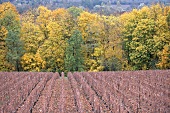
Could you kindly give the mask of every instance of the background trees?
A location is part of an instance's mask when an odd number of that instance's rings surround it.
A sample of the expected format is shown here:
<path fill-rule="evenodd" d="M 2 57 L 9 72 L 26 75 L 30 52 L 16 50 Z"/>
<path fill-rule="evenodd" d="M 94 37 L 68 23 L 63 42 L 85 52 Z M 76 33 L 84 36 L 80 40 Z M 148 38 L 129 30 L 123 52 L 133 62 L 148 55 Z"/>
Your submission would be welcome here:
<path fill-rule="evenodd" d="M 20 71 L 20 70 L 27 71 L 98 71 L 130 70 L 162 69 L 170 69 L 170 24 L 169 20 L 170 16 L 170 8 L 168 7 L 158 5 L 154 5 L 150 7 L 144 7 L 139 10 L 136 9 L 131 12 L 125 13 L 117 17 L 110 15 L 111 16 L 106 16 L 88 12 L 76 7 L 72 7 L 68 9 L 61 8 L 53 10 L 49 10 L 47 7 L 41 6 L 35 9 L 31 9 L 24 13 L 19 15 L 15 7 L 9 3 L 2 3 L 0 9 L 0 71 L 7 71 L 11 70 Z"/>

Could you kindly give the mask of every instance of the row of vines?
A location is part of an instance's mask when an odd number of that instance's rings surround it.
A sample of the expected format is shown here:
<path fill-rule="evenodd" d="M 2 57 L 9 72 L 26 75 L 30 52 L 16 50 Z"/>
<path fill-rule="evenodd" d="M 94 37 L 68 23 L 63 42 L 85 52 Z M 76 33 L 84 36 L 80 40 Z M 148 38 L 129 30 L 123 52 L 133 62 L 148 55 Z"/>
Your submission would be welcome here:
<path fill-rule="evenodd" d="M 62 72 L 60 77 L 59 73 L 27 72 L 10 72 L 12 73 L 4 72 L 0 72 L 0 112 L 3 113 L 147 113 L 145 112 L 154 113 L 168 113 L 170 109 L 169 104 L 170 100 L 169 96 L 170 92 L 170 70 L 166 70 L 162 71 L 158 70 L 152 71 L 136 71 L 114 72 L 82 72 L 68 73 L 66 78 Z"/>

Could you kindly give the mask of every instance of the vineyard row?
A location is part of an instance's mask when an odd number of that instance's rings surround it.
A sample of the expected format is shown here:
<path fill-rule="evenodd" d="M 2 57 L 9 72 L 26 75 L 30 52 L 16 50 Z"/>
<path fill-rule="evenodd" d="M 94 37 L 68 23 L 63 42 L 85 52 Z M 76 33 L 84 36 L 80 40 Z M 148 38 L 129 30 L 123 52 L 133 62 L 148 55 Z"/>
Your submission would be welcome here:
<path fill-rule="evenodd" d="M 170 70 L 152 70 L 148 71 L 144 71 L 104 72 L 82 72 L 68 73 L 66 78 L 62 72 L 60 77 L 59 73 L 34 72 L 0 72 L 0 113 L 147 113 L 145 112 L 154 113 L 168 113 L 170 110 Z"/>

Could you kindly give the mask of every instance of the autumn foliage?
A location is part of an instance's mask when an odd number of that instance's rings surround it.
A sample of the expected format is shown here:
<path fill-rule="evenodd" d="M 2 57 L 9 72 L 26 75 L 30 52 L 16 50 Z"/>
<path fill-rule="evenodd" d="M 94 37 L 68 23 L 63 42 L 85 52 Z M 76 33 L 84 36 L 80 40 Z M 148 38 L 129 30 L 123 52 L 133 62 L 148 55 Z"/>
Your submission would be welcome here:
<path fill-rule="evenodd" d="M 56 72 L 67 71 L 102 71 L 125 70 L 137 70 L 160 69 L 169 69 L 170 67 L 170 7 L 157 4 L 149 7 L 146 6 L 139 10 L 135 9 L 131 12 L 127 12 L 119 16 L 107 16 L 85 11 L 79 8 L 73 7 L 66 9 L 62 8 L 51 10 L 43 6 L 33 9 L 31 9 L 22 14 L 19 14 L 14 5 L 8 2 L 0 5 L 0 71 L 52 71 Z M 70 70 L 70 64 L 74 64 L 75 68 Z M 78 63 L 74 62 L 76 61 L 81 61 Z"/>

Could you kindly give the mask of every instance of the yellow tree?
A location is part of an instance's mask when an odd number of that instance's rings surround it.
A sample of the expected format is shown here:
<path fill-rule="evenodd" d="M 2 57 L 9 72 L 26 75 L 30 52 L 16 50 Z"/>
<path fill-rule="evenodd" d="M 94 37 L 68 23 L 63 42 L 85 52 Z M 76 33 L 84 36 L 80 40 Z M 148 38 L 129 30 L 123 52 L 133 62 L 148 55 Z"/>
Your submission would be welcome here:
<path fill-rule="evenodd" d="M 44 6 L 40 6 L 38 9 L 38 12 L 39 14 L 36 20 L 36 24 L 38 24 L 41 31 L 43 32 L 44 36 L 44 40 L 48 39 L 49 35 L 48 37 L 49 33 L 49 31 L 47 27 L 49 23 L 51 20 L 51 10 L 49 10 L 45 7 Z"/>
<path fill-rule="evenodd" d="M 6 45 L 5 40 L 7 36 L 8 31 L 6 29 L 4 26 L 0 26 L 0 71 L 7 71 L 11 70 L 11 66 L 10 65 L 7 61 L 6 59 L 7 49 Z"/>
<path fill-rule="evenodd" d="M 45 64 L 46 62 L 42 60 L 41 56 L 40 55 L 38 51 L 36 54 L 30 53 L 25 53 L 22 58 L 21 64 L 22 64 L 24 70 L 27 71 L 38 71 L 38 72 L 43 70 L 45 68 Z"/>
<path fill-rule="evenodd" d="M 37 53 L 38 52 L 40 58 L 45 62 L 42 69 L 41 65 L 38 67 L 42 70 L 51 71 L 57 71 L 61 70 L 64 71 L 64 56 L 66 44 L 66 40 L 71 36 L 71 32 L 73 28 L 73 27 L 70 26 L 72 25 L 70 15 L 65 9 L 57 9 L 53 11 L 49 10 L 45 7 L 44 6 L 40 6 L 36 11 L 35 9 L 35 15 L 33 11 L 29 12 L 22 16 L 23 17 L 22 22 L 23 22 L 22 33 L 22 39 L 24 40 L 25 44 L 25 48 L 30 58 L 34 57 Z M 25 55 L 22 63 L 25 67 L 24 62 L 26 63 L 27 56 L 26 58 Z M 34 68 L 31 63 L 29 63 L 31 67 L 30 69 Z M 35 61 L 37 60 L 32 60 Z"/>
<path fill-rule="evenodd" d="M 159 53 L 158 54 L 160 58 L 160 62 L 156 65 L 160 68 L 163 69 L 170 69 L 170 43 L 169 45 L 165 45 L 162 51 Z"/>
<path fill-rule="evenodd" d="M 21 34 L 21 38 L 24 42 L 24 47 L 26 51 L 26 52 L 30 52 L 36 54 L 36 53 L 38 49 L 41 45 L 43 43 L 44 37 L 43 32 L 40 31 L 42 30 L 40 30 L 38 25 L 33 24 L 35 23 L 30 23 L 28 22 L 26 23 L 22 23 L 22 27 L 21 32 L 22 30 Z"/>
<path fill-rule="evenodd" d="M 156 17 L 157 17 L 155 21 L 157 25 L 156 30 L 156 35 L 154 37 L 155 45 L 155 49 L 157 53 L 158 58 L 159 58 L 158 60 L 157 67 L 163 69 L 169 69 L 170 67 L 170 7 L 162 7 L 158 5 L 154 6 L 152 6 L 152 11 L 156 12 Z M 157 13 L 158 12 L 160 13 Z"/>
<path fill-rule="evenodd" d="M 45 68 L 45 61 L 42 61 L 42 59 L 38 51 L 39 47 L 40 48 L 44 41 L 44 34 L 41 30 L 39 26 L 39 25 L 36 24 L 35 21 L 37 17 L 32 11 L 29 11 L 22 15 L 22 22 L 21 35 L 21 39 L 24 43 L 25 54 L 23 56 L 21 60 L 22 66 L 22 68 L 26 71 L 40 71 Z"/>
<path fill-rule="evenodd" d="M 122 51 L 120 33 L 120 24 L 118 18 L 113 16 L 101 16 L 96 14 L 92 14 L 88 12 L 82 12 L 78 18 L 78 26 L 80 30 L 82 33 L 83 39 L 85 43 L 84 49 L 85 57 L 85 61 L 87 69 L 87 70 L 92 71 L 112 70 L 116 70 L 118 69 L 117 66 L 118 63 L 115 63 L 116 59 L 120 61 L 122 57 Z M 121 68 L 121 64 L 119 63 L 119 69 Z M 114 62 L 113 64 L 110 62 Z M 111 67 L 112 64 L 112 69 Z"/>
<path fill-rule="evenodd" d="M 45 40 L 43 44 L 39 49 L 40 53 L 42 57 L 46 62 L 46 67 L 47 71 L 64 71 L 64 56 L 66 43 L 64 39 L 63 41 L 63 37 L 62 30 L 63 32 L 63 27 L 58 24 L 56 23 L 58 22 L 50 22 L 47 28 L 48 28 L 49 32 L 49 36 L 48 40 Z"/>
<path fill-rule="evenodd" d="M 67 10 L 63 8 L 59 8 L 61 9 L 57 9 L 51 12 L 51 17 L 49 22 L 47 26 L 48 32 L 48 40 L 45 40 L 43 44 L 39 50 L 42 57 L 46 62 L 46 69 L 49 71 L 64 71 L 64 61 L 65 49 L 67 45 L 66 40 L 68 40 L 70 38 L 73 28 L 74 30 L 73 24 L 71 21 L 71 17 Z"/>
<path fill-rule="evenodd" d="M 17 16 L 18 14 L 18 12 L 15 6 L 9 2 L 5 2 L 2 4 L 0 4 L 0 18 L 3 18 L 5 16 L 6 12 L 11 11 L 13 11 Z M 19 20 L 19 16 L 18 18 L 15 18 Z"/>
<path fill-rule="evenodd" d="M 100 49 L 102 52 L 102 64 L 104 67 L 103 71 L 104 70 L 107 71 L 119 70 L 121 69 L 121 65 L 120 61 L 122 60 L 122 49 L 120 33 L 121 35 L 121 29 L 120 25 L 119 18 L 114 16 L 101 16 L 100 19 L 100 34 L 98 42 L 100 45 Z"/>
<path fill-rule="evenodd" d="M 60 8 L 58 9 L 57 9 L 53 11 L 52 12 L 52 20 L 53 22 L 57 22 L 59 26 L 60 25 L 63 29 L 62 32 L 64 40 L 66 40 L 70 38 L 71 36 L 71 35 L 75 29 L 75 22 L 74 24 L 73 19 L 69 12 L 65 9 L 64 8 Z"/>
<path fill-rule="evenodd" d="M 98 71 L 102 70 L 102 66 L 101 68 L 102 63 L 100 60 L 98 60 L 94 53 L 95 52 L 95 48 L 98 47 L 99 47 L 98 40 L 99 37 L 101 32 L 100 26 L 100 22 L 99 19 L 100 21 L 99 15 L 95 14 L 92 14 L 88 12 L 82 12 L 78 18 L 77 21 L 79 30 L 81 31 L 83 40 L 84 40 L 84 53 L 83 51 L 85 58 L 84 57 L 85 62 L 86 70 L 93 71 Z M 99 66 L 100 68 L 98 68 Z M 98 70 L 99 69 L 101 70 Z"/>

